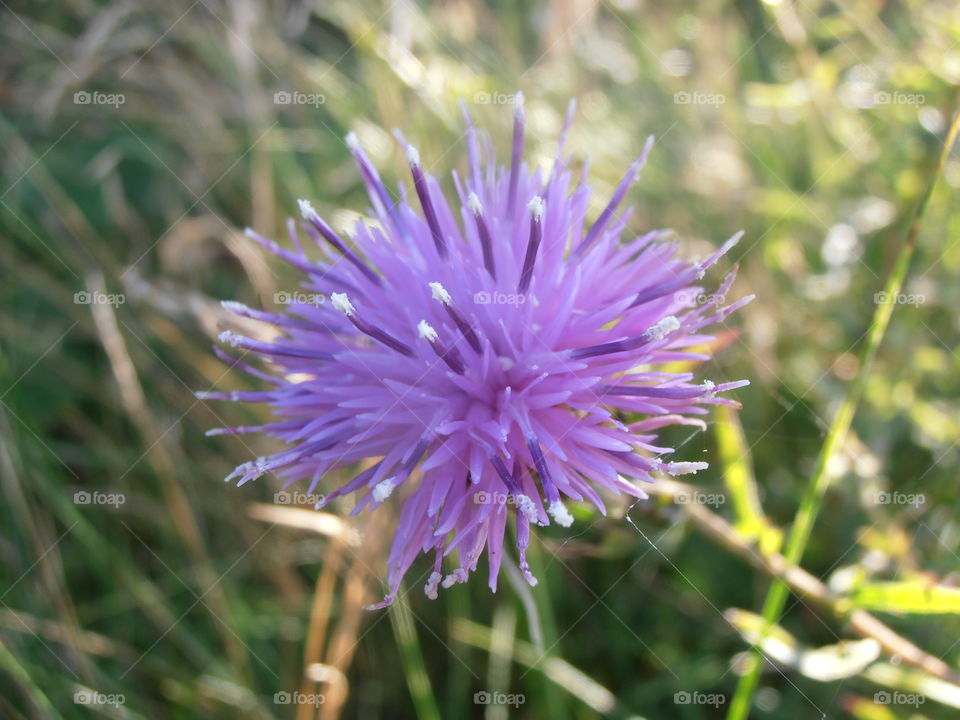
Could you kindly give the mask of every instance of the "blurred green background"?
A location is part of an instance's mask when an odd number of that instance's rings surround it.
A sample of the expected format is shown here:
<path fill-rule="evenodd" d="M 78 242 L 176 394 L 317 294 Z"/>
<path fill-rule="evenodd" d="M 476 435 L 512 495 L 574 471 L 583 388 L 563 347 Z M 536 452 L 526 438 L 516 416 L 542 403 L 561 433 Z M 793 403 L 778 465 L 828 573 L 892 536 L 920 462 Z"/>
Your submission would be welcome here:
<path fill-rule="evenodd" d="M 637 0 L 378 2 L 72 1 L 0 4 L 0 237 L 0 518 L 0 715 L 4 718 L 629 718 L 710 718 L 726 716 L 770 578 L 747 562 L 752 552 L 773 552 L 792 521 L 845 391 L 861 372 L 858 353 L 951 122 L 960 70 L 960 5 L 950 1 L 656 2 Z M 272 446 L 258 438 L 205 438 L 206 428 L 257 421 L 255 410 L 196 400 L 193 390 L 255 387 L 248 378 L 226 372 L 209 347 L 224 318 L 220 298 L 270 307 L 275 291 L 296 289 L 297 278 L 241 236 L 248 225 L 280 240 L 301 196 L 341 228 L 368 205 L 342 137 L 354 129 L 388 181 L 406 181 L 405 165 L 389 131 L 401 127 L 438 176 L 466 166 L 460 98 L 506 156 L 515 91 L 527 95 L 528 161 L 550 163 L 569 98 L 579 101 L 568 148 L 589 167 L 597 213 L 649 133 L 658 141 L 636 189 L 631 230 L 673 227 L 687 254 L 700 257 L 742 227 L 737 292 L 759 297 L 736 316 L 706 374 L 715 380 L 749 377 L 740 415 L 713 416 L 706 433 L 669 433 L 687 460 L 707 456 L 713 467 L 693 478 L 698 492 L 724 500 L 694 508 L 671 490 L 602 518 L 579 511 L 572 536 L 548 530 L 530 548 L 539 587 L 521 596 L 504 575 L 494 597 L 479 578 L 428 601 L 420 590 L 431 561 L 413 566 L 404 601 L 386 613 L 359 609 L 381 596 L 392 510 L 336 523 L 331 516 L 300 512 L 269 476 L 239 490 L 220 482 L 233 466 Z M 832 479 L 802 566 L 849 605 L 828 610 L 791 595 L 751 705 L 754 718 L 949 718 L 960 709 L 960 686 L 860 638 L 846 613 L 857 604 L 956 673 L 960 659 L 957 445 L 959 435 L 960 156 L 947 156 L 922 222 L 912 263 L 849 433 L 829 465 Z M 734 525 L 747 552 L 731 549 L 702 529 L 712 516 Z"/>

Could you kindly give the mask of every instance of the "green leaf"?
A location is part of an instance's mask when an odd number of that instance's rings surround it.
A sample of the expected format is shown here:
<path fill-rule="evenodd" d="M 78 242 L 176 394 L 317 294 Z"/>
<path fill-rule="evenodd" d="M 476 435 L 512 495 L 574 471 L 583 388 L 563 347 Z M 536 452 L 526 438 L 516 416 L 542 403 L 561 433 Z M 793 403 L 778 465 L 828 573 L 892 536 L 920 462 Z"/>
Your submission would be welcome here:
<path fill-rule="evenodd" d="M 732 502 L 736 529 L 748 540 L 758 542 L 762 553 L 772 553 L 779 549 L 782 538 L 782 532 L 770 523 L 763 512 L 752 467 L 750 452 L 737 414 L 732 407 L 720 405 L 717 409 L 716 435 L 720 459 L 723 469 L 723 478 Z"/>
<path fill-rule="evenodd" d="M 851 596 L 852 601 L 859 607 L 870 610 L 895 613 L 932 614 L 945 614 L 960 613 L 960 588 L 924 584 L 921 580 L 912 582 L 891 582 L 866 584 L 856 589 Z"/>

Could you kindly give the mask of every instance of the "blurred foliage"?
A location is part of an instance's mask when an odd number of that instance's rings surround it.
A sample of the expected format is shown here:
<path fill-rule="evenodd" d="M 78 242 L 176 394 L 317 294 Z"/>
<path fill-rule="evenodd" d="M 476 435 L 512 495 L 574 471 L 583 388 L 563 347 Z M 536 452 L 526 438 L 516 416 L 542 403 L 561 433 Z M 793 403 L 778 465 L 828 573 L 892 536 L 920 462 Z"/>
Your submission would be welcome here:
<path fill-rule="evenodd" d="M 353 521 L 366 540 L 354 547 L 339 533 L 251 503 L 274 501 L 269 478 L 237 491 L 218 482 L 236 464 L 266 448 L 262 440 L 204 437 L 207 427 L 255 421 L 253 411 L 196 401 L 194 389 L 249 387 L 210 353 L 224 298 L 269 306 L 276 290 L 293 290 L 296 280 L 241 238 L 246 225 L 278 238 L 301 196 L 343 228 L 367 203 L 342 137 L 353 129 L 390 182 L 405 182 L 404 164 L 388 131 L 399 126 L 438 176 L 466 165 L 459 98 L 503 148 L 516 89 L 528 97 L 529 162 L 550 162 L 569 97 L 579 101 L 569 147 L 588 167 L 599 205 L 652 132 L 658 141 L 637 190 L 631 228 L 672 227 L 689 255 L 702 255 L 741 227 L 739 293 L 757 293 L 707 373 L 715 379 L 748 377 L 754 384 L 736 393 L 744 408 L 700 434 L 669 434 L 687 460 L 709 455 L 715 467 L 696 476 L 698 490 L 733 496 L 715 511 L 770 551 L 792 518 L 843 390 L 859 371 L 856 355 L 949 123 L 960 72 L 960 6 L 950 0 L 654 3 L 640 0 L 386 2 L 76 2 L 3 5 L 0 15 L 0 141 L 4 149 L 0 206 L 0 480 L 4 495 L 0 549 L 0 714 L 4 717 L 256 718 L 313 716 L 313 705 L 278 705 L 276 692 L 323 694 L 318 717 L 722 718 L 748 636 L 745 626 L 770 584 L 746 562 L 696 532 L 683 508 L 660 496 L 599 518 L 581 513 L 573 536 L 549 531 L 530 551 L 541 585 L 521 597 L 505 579 L 493 598 L 481 582 L 454 588 L 432 603 L 411 580 L 405 607 L 373 615 L 359 608 L 379 595 L 391 519 L 386 511 Z M 931 199 L 907 280 L 804 559 L 804 567 L 839 594 L 876 609 L 891 627 L 954 668 L 959 667 L 957 441 L 960 436 L 960 214 L 956 210 L 960 158 L 953 154 Z M 829 678 L 804 670 L 804 657 L 849 661 L 851 628 L 792 597 L 779 629 L 782 653 L 765 670 L 753 717 L 955 718 L 959 691 L 885 656 Z M 523 694 L 522 707 L 475 704 L 475 692 Z M 88 690 L 125 697 L 120 706 L 77 704 Z M 79 493 L 123 494 L 122 505 L 84 504 Z M 84 304 L 83 292 L 124 296 L 118 305 Z M 682 703 L 695 692 L 719 702 Z"/>

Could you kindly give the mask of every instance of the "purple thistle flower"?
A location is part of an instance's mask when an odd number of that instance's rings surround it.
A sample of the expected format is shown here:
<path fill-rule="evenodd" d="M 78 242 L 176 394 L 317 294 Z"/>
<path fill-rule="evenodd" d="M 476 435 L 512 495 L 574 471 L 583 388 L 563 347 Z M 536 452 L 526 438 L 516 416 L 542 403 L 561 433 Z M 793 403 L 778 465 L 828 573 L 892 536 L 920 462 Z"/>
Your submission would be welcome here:
<path fill-rule="evenodd" d="M 279 419 L 261 426 L 218 429 L 209 434 L 265 433 L 284 442 L 288 449 L 241 465 L 225 479 L 243 484 L 272 471 L 289 484 L 308 479 L 311 493 L 328 472 L 370 460 L 372 464 L 317 505 L 354 492 L 358 499 L 353 514 L 405 495 L 388 563 L 388 595 L 373 608 L 390 605 L 406 572 L 420 553 L 434 552 L 434 569 L 424 589 L 428 596 L 467 579 L 487 549 L 490 589 L 496 590 L 508 519 L 513 514 L 519 568 L 532 586 L 537 582 L 526 561 L 531 525 L 573 524 L 567 501 L 589 502 L 605 513 L 601 492 L 647 497 L 635 482 L 651 482 L 655 473 L 694 474 L 707 463 L 664 460 L 674 450 L 656 445 L 657 430 L 668 425 L 706 426 L 699 418 L 710 404 L 738 405 L 718 395 L 748 382 L 693 382 L 692 374 L 656 369 L 668 363 L 709 359 L 694 349 L 714 339 L 702 329 L 725 318 L 751 297 L 720 308 L 736 272 L 729 273 L 716 293 L 705 297 L 696 281 L 740 239 L 737 234 L 703 262 L 685 262 L 660 230 L 623 242 L 628 215 L 617 211 L 652 147 L 652 137 L 594 224 L 586 219 L 590 188 L 582 178 L 576 185 L 562 158 L 571 105 L 553 169 L 546 177 L 523 166 L 524 111 L 517 103 L 510 168 L 496 167 L 466 115 L 469 176 L 453 176 L 459 203 L 451 207 L 414 147 L 404 142 L 417 202 L 409 203 L 403 187 L 396 203 L 352 133 L 347 139 L 370 198 L 374 223 L 357 220 L 348 243 L 302 199 L 303 230 L 329 253 L 325 261 L 308 260 L 293 222 L 288 223 L 295 253 L 248 230 L 248 236 L 306 274 L 304 287 L 330 302 L 292 304 L 281 314 L 257 311 L 231 301 L 223 304 L 235 314 L 272 324 L 280 334 L 269 342 L 226 331 L 219 338 L 231 346 L 264 356 L 273 374 L 263 373 L 217 350 L 221 357 L 269 384 L 263 392 L 199 393 L 202 398 L 268 403 Z M 442 557 L 456 553 L 457 568 L 443 577 Z"/>

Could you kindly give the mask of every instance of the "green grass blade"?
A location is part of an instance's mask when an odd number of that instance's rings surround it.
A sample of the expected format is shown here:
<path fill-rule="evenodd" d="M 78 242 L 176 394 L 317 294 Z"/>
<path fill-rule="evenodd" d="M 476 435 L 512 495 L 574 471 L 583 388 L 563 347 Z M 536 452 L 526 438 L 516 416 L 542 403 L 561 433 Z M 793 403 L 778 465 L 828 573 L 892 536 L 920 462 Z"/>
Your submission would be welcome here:
<path fill-rule="evenodd" d="M 0 668 L 11 676 L 21 687 L 35 708 L 42 713 L 42 717 L 57 718 L 62 717 L 53 706 L 47 696 L 33 681 L 30 674 L 20 663 L 15 656 L 7 647 L 0 635 Z"/>
<path fill-rule="evenodd" d="M 390 619 L 396 641 L 400 652 L 406 679 L 418 717 L 422 720 L 440 720 L 440 715 L 417 636 L 411 611 L 402 597 L 394 603 L 389 612 Z"/>

